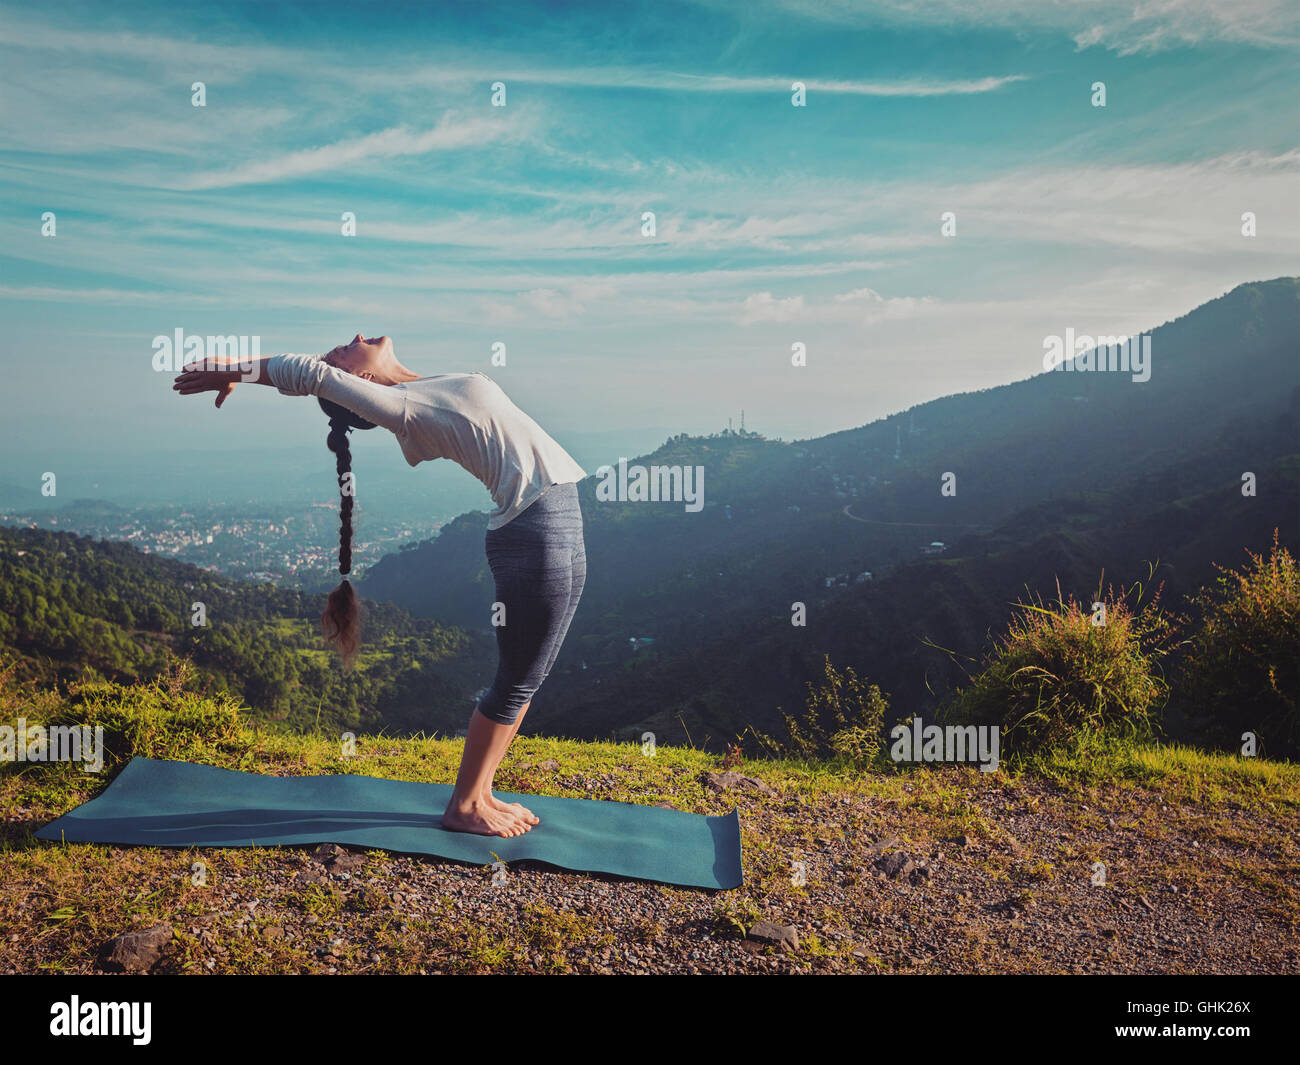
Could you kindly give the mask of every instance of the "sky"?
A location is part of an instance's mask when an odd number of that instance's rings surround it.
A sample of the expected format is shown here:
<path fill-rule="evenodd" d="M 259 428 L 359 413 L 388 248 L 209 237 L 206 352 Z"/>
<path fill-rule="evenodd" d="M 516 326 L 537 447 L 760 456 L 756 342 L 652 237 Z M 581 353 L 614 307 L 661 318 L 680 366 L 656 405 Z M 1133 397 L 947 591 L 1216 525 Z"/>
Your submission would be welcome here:
<path fill-rule="evenodd" d="M 0 5 L 0 312 L 6 322 L 0 403 L 11 470 L 23 478 L 56 455 L 167 465 L 170 456 L 285 448 L 316 437 L 321 417 L 314 404 L 246 385 L 218 412 L 207 399 L 180 398 L 153 365 L 156 335 L 258 335 L 262 352 L 323 352 L 357 334 L 392 336 L 400 359 L 420 374 L 484 370 L 562 443 L 718 431 L 745 411 L 746 428 L 789 441 L 853 427 L 938 396 L 1020 380 L 1040 371 L 1046 335 L 1142 333 L 1244 282 L 1300 273 L 1300 3 L 1269 0 L 1053 3 L 1048 0 L 887 0 L 881 3 L 766 0 L 594 4 L 132 4 Z M 791 366 L 792 344 L 805 345 L 807 366 Z M 1245 211 L 1256 214 L 1256 236 L 1241 235 Z M 491 365 L 493 345 L 505 344 L 506 366 Z"/>

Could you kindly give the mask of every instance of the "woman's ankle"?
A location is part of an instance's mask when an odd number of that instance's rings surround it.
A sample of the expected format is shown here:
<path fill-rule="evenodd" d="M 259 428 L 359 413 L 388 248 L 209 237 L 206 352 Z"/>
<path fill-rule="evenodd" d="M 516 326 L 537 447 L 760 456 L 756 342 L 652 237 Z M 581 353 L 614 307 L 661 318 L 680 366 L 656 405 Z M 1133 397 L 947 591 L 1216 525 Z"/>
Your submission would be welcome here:
<path fill-rule="evenodd" d="M 448 802 L 448 808 L 463 811 L 468 811 L 482 805 L 482 800 L 480 794 L 471 794 L 462 796 L 458 792 L 454 790 Z"/>

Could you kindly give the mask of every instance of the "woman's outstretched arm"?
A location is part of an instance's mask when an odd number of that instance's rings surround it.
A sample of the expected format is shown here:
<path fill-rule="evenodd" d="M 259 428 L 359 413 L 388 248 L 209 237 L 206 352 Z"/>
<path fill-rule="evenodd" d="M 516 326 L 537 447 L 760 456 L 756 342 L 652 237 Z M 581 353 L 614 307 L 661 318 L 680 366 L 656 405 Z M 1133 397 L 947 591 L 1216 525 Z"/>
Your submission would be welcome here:
<path fill-rule="evenodd" d="M 406 407 L 406 391 L 401 385 L 383 385 L 355 376 L 328 364 L 318 356 L 289 354 L 268 356 L 249 360 L 205 361 L 187 365 L 175 379 L 173 389 L 185 395 L 217 391 L 216 406 L 221 406 L 237 384 L 243 382 L 270 385 L 286 395 L 313 395 L 333 401 L 372 422 L 400 435 L 404 430 Z"/>

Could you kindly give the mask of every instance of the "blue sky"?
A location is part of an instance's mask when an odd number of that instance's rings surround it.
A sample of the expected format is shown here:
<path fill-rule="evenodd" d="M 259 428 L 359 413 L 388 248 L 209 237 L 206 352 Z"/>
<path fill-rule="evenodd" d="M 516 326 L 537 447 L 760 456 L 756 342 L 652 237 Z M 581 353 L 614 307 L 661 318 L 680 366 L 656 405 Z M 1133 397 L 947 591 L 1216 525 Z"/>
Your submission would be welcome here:
<path fill-rule="evenodd" d="M 1 407 L 11 458 L 64 448 L 141 454 L 298 444 L 320 427 L 312 405 L 246 387 L 219 413 L 205 401 L 179 399 L 150 364 L 156 334 L 260 334 L 264 351 L 324 351 L 356 333 L 392 335 L 401 359 L 420 373 L 485 369 L 559 439 L 639 427 L 709 433 L 745 408 L 747 427 L 789 440 L 848 428 L 937 396 L 1039 373 L 1046 334 L 1138 333 L 1247 281 L 1296 273 L 1300 241 L 1300 17 L 1294 2 L 1197 2 L 1060 4 L 1033 0 L 859 3 L 745 3 L 268 5 L 0 6 L 0 306 L 8 326 Z M 508 367 L 487 365 L 493 342 L 507 344 Z M 807 344 L 808 367 L 790 367 L 791 343 Z M 1241 212 L 1257 213 L 1258 236 L 1241 237 Z M 57 214 L 57 238 L 40 236 L 43 211 Z M 1106 82 L 1107 107 L 1090 106 L 1092 82 Z M 807 84 L 807 107 L 791 107 L 792 82 Z M 956 212 L 957 237 L 940 235 L 942 212 Z M 356 213 L 357 237 L 340 235 L 342 212 Z M 656 212 L 657 235 L 641 236 L 641 212 Z M 192 82 L 206 83 L 206 108 L 191 106 Z M 506 83 L 506 107 L 490 106 L 495 81 Z"/>

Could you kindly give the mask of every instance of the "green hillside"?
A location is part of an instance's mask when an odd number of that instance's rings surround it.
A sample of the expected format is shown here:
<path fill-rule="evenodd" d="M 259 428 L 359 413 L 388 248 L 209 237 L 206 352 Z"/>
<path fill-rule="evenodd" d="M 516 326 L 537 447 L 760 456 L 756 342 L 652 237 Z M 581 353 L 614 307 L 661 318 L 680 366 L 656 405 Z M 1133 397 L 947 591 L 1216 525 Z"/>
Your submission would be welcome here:
<path fill-rule="evenodd" d="M 193 663 L 195 684 L 231 693 L 254 707 L 261 718 L 291 728 L 320 726 L 333 730 L 453 731 L 465 727 L 475 690 L 489 682 L 495 668 L 495 647 L 488 636 L 413 617 L 388 603 L 368 603 L 365 653 L 358 669 L 346 674 L 322 648 L 317 621 L 325 598 L 231 580 L 183 563 L 143 554 L 129 545 L 40 530 L 0 529 L 0 652 L 21 677 L 44 682 L 96 679 L 130 682 L 153 679 L 179 657 Z M 195 604 L 202 604 L 205 624 L 195 625 Z"/>

